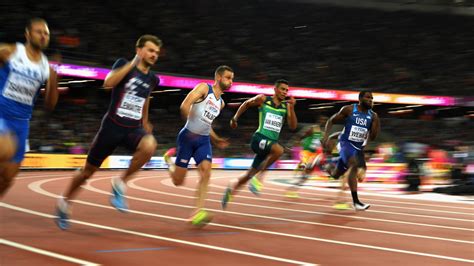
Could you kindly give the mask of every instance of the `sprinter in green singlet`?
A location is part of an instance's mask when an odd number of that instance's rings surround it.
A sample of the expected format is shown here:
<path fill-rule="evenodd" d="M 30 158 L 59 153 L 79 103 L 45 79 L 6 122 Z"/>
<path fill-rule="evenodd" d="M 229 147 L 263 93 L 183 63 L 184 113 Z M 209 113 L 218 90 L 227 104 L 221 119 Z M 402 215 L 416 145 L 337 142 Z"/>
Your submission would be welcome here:
<path fill-rule="evenodd" d="M 222 200 L 222 207 L 225 209 L 233 194 L 243 185 L 251 179 L 253 180 L 249 183 L 249 189 L 258 196 L 262 188 L 262 184 L 258 177 L 254 177 L 258 172 L 263 172 L 279 158 L 283 154 L 284 149 L 278 142 L 280 133 L 286 117 L 290 129 L 293 130 L 297 128 L 297 118 L 294 109 L 296 101 L 292 96 L 287 101 L 286 99 L 288 92 L 288 81 L 281 79 L 275 82 L 274 92 L 273 96 L 258 95 L 244 102 L 230 121 L 231 128 L 235 129 L 238 125 L 238 120 L 243 113 L 251 107 L 258 107 L 259 113 L 259 126 L 251 140 L 250 145 L 254 153 L 256 154 L 251 167 L 244 176 L 242 176 L 236 184 L 231 189 L 231 185 L 227 188 Z"/>

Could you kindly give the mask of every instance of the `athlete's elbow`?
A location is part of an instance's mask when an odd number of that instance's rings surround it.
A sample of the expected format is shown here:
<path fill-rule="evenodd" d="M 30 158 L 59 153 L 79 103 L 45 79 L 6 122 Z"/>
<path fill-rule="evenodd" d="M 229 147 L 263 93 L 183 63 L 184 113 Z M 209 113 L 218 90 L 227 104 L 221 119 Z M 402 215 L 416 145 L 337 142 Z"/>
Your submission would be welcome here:
<path fill-rule="evenodd" d="M 187 105 L 181 104 L 180 107 L 180 111 L 181 117 L 185 120 L 187 119 L 189 107 L 185 106 Z"/>
<path fill-rule="evenodd" d="M 116 76 L 115 73 L 109 73 L 106 77 L 103 84 L 103 87 L 108 88 L 112 88 L 116 86 L 117 86 L 120 81 Z"/>
<path fill-rule="evenodd" d="M 104 80 L 103 87 L 106 88 L 112 88 L 116 86 L 116 85 L 113 81 L 109 80 L 105 79 L 107 80 Z"/>

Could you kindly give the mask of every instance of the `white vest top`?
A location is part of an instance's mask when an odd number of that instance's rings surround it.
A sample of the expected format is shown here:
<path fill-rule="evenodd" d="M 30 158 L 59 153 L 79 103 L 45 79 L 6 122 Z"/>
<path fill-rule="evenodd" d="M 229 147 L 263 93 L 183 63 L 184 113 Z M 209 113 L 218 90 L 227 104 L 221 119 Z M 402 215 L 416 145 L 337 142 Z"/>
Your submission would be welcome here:
<path fill-rule="evenodd" d="M 203 101 L 193 104 L 190 111 L 185 128 L 192 132 L 192 133 L 207 136 L 210 134 L 211 129 L 213 120 L 219 115 L 222 105 L 222 99 L 217 99 L 214 94 L 211 85 L 208 85 L 209 87 L 208 95 L 206 97 Z"/>
<path fill-rule="evenodd" d="M 3 91 L 3 96 L 14 101 L 32 106 L 33 104 L 33 100 L 39 88 L 49 77 L 49 66 L 47 58 L 42 53 L 40 62 L 33 62 L 27 57 L 25 46 L 21 43 L 16 43 L 16 52 L 11 55 L 9 62 L 11 71 Z"/>

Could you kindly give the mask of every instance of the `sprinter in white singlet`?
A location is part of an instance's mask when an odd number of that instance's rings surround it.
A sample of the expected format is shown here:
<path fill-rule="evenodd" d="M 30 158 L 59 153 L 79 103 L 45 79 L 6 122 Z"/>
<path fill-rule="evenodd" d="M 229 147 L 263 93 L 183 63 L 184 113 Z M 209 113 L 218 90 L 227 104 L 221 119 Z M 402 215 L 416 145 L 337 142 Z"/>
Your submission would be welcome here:
<path fill-rule="evenodd" d="M 191 216 L 190 221 L 194 226 L 203 226 L 211 220 L 211 215 L 204 210 L 204 204 L 206 199 L 212 164 L 212 152 L 211 141 L 219 148 L 225 148 L 229 144 L 226 139 L 219 137 L 212 129 L 212 123 L 219 114 L 225 104 L 221 97 L 224 91 L 230 88 L 232 84 L 234 76 L 233 70 L 227 66 L 219 66 L 215 72 L 215 81 L 213 85 L 202 83 L 198 84 L 187 96 L 182 103 L 180 108 L 182 116 L 187 119 L 186 124 L 177 137 L 177 149 L 174 148 L 169 150 L 165 153 L 164 157 L 169 166 L 169 172 L 174 184 L 178 186 L 182 184 L 186 175 L 189 161 L 192 157 L 197 164 L 200 177 L 197 193 L 196 209 Z M 176 159 L 173 164 L 170 157 L 176 154 Z"/>

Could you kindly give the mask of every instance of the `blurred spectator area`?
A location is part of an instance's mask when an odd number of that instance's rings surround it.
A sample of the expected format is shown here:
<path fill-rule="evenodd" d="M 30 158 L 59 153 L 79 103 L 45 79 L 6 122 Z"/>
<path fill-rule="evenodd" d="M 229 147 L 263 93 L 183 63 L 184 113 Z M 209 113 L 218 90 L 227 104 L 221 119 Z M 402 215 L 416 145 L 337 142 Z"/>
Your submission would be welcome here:
<path fill-rule="evenodd" d="M 336 89 L 352 90 L 359 87 L 367 87 L 379 92 L 450 95 L 471 95 L 474 88 L 474 16 L 410 11 L 391 11 L 327 5 L 323 3 L 329 1 L 302 1 L 298 2 L 262 0 L 248 1 L 215 0 L 205 1 L 180 0 L 147 2 L 145 6 L 136 2 L 104 1 L 74 1 L 54 0 L 45 2 L 31 1 L 6 1 L 1 3 L 0 38 L 2 42 L 23 41 L 24 22 L 31 16 L 42 16 L 49 22 L 52 36 L 51 47 L 48 53 L 69 62 L 110 67 L 118 57 L 133 57 L 135 40 L 144 33 L 157 34 L 165 43 L 156 69 L 160 72 L 207 76 L 220 64 L 228 64 L 236 70 L 236 80 L 270 83 L 279 78 L 287 78 L 295 85 Z M 424 1 L 403 1 L 411 4 L 423 4 Z M 463 1 L 457 5 L 469 6 L 470 1 Z M 432 1 L 426 4 L 446 4 L 441 1 Z"/>

